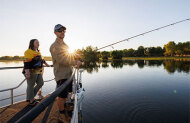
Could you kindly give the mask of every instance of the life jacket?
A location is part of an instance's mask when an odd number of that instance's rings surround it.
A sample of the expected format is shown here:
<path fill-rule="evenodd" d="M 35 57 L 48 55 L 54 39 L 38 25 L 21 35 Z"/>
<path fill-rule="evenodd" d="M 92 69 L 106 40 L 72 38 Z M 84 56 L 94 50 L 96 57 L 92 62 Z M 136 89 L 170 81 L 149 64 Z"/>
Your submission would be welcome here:
<path fill-rule="evenodd" d="M 40 55 L 39 55 L 35 57 L 34 57 L 31 62 L 31 68 L 34 69 L 42 68 L 43 66 L 43 61 Z"/>
<path fill-rule="evenodd" d="M 44 67 L 43 66 L 44 60 L 42 58 L 40 51 L 35 51 L 31 49 L 29 49 L 25 51 L 24 56 L 24 60 L 25 58 L 24 63 L 24 69 L 36 69 Z"/>

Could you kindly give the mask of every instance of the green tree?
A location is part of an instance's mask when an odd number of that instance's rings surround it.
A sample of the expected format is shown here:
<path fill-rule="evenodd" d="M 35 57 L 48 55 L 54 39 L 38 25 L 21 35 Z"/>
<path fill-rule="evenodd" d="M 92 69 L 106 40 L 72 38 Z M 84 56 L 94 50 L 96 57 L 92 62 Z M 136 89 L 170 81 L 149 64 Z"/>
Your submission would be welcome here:
<path fill-rule="evenodd" d="M 170 41 L 172 42 L 168 42 L 165 46 L 164 44 L 165 51 L 166 50 L 164 54 L 166 56 L 174 56 L 175 54 L 176 49 L 176 45 L 174 41 Z"/>
<path fill-rule="evenodd" d="M 111 52 L 111 55 L 112 59 L 122 59 L 123 55 L 123 51 L 121 50 L 115 50 Z"/>
<path fill-rule="evenodd" d="M 104 60 L 108 60 L 108 59 L 110 56 L 110 52 L 106 51 L 102 51 L 104 52 L 101 52 L 101 58 Z"/>
<path fill-rule="evenodd" d="M 164 49 L 159 46 L 155 48 L 155 54 L 153 55 L 158 56 L 163 56 L 164 50 Z"/>
<path fill-rule="evenodd" d="M 3 60 L 11 60 L 13 58 L 10 56 L 2 56 L 0 59 Z"/>
<path fill-rule="evenodd" d="M 135 50 L 131 48 L 129 49 L 128 50 L 128 57 L 133 57 L 135 52 Z"/>
<path fill-rule="evenodd" d="M 190 41 L 185 42 L 183 43 L 183 47 L 182 51 L 183 51 L 185 55 L 190 55 Z"/>
<path fill-rule="evenodd" d="M 123 49 L 123 57 L 128 57 L 128 50 L 127 49 Z"/>
<path fill-rule="evenodd" d="M 136 56 L 144 56 L 144 52 L 145 48 L 143 46 L 139 46 L 136 52 Z"/>
<path fill-rule="evenodd" d="M 85 50 L 84 48 L 82 49 L 83 57 L 84 62 L 88 63 L 92 62 L 99 61 L 99 56 L 100 56 L 98 51 L 97 53 L 97 47 L 87 46 Z"/>
<path fill-rule="evenodd" d="M 156 53 L 156 48 L 154 47 L 147 47 L 146 49 L 145 47 L 145 52 L 146 56 L 157 56 L 155 55 Z"/>
<path fill-rule="evenodd" d="M 11 59 L 15 60 L 19 60 L 21 58 L 19 56 L 15 56 Z"/>

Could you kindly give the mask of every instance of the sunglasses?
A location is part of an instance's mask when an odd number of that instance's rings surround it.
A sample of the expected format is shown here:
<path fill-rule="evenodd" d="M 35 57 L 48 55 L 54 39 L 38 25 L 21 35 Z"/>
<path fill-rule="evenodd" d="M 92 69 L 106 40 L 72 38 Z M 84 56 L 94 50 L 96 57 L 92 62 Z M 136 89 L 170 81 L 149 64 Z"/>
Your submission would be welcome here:
<path fill-rule="evenodd" d="M 65 32 L 65 29 L 59 29 L 57 30 L 55 31 L 57 32 Z"/>

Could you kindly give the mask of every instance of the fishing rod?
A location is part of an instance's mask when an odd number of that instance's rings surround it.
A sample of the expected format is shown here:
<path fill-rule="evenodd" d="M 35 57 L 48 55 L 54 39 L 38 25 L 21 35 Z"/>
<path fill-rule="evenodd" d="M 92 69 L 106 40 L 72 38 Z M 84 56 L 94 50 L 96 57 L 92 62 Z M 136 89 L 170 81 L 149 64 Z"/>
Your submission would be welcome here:
<path fill-rule="evenodd" d="M 183 22 L 188 21 L 190 20 L 190 18 L 186 19 L 172 23 L 158 28 L 148 31 L 142 33 L 128 38 L 118 41 L 108 45 L 102 47 L 97 49 L 96 51 L 103 49 L 107 47 L 113 46 L 114 45 L 125 41 L 129 41 L 129 40 L 140 36 L 144 36 L 144 35 L 152 32 L 157 31 L 161 29 L 169 27 Z"/>

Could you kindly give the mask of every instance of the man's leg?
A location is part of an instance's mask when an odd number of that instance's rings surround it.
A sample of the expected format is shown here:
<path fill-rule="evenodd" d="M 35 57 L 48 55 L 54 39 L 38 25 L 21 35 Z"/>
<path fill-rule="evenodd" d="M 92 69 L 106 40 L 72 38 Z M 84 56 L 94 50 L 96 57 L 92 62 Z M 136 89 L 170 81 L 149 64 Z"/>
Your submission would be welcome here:
<path fill-rule="evenodd" d="M 57 103 L 59 110 L 59 114 L 60 112 L 58 122 L 66 122 L 66 113 L 65 106 L 66 98 L 64 98 L 58 97 Z"/>
<path fill-rule="evenodd" d="M 59 108 L 60 113 L 64 113 L 65 111 L 65 106 L 67 95 L 67 91 L 65 90 L 61 92 L 58 96 L 57 104 Z M 66 79 L 62 79 L 62 80 L 57 81 L 57 87 L 59 87 L 63 84 L 65 84 L 63 83 L 67 80 Z"/>
<path fill-rule="evenodd" d="M 57 104 L 59 109 L 60 117 L 59 115 L 59 120 L 63 120 L 65 123 L 65 121 L 69 121 L 67 113 L 68 113 L 66 107 L 65 108 L 66 104 L 65 106 L 67 99 L 69 89 L 67 86 L 64 91 L 61 92 L 58 96 Z M 62 86 L 60 85 L 64 84 L 64 82 L 68 79 L 64 79 L 57 81 L 57 87 Z"/>
<path fill-rule="evenodd" d="M 62 110 L 63 112 L 65 108 L 64 105 L 66 101 L 66 98 L 62 98 L 58 97 L 57 103 L 60 113 Z"/>

